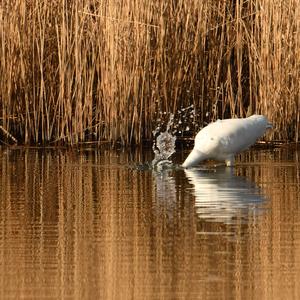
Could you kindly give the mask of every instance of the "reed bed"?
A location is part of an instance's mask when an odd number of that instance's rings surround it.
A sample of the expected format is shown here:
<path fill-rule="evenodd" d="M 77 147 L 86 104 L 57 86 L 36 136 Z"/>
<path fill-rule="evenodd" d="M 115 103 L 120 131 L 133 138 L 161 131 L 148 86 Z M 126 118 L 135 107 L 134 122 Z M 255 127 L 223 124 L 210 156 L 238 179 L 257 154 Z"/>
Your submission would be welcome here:
<path fill-rule="evenodd" d="M 300 0 L 237 0 L 233 1 L 225 0 L 165 0 L 124 0 L 40 1 L 2 0 L 0 4 L 1 32 L 0 126 L 20 143 L 30 144 L 67 143 L 74 144 L 91 141 L 120 143 L 124 145 L 151 138 L 158 112 L 175 113 L 181 108 L 193 104 L 195 109 L 193 122 L 200 126 L 217 118 L 244 116 L 254 113 L 264 113 L 275 125 L 275 129 L 268 135 L 269 140 L 299 141 L 300 107 Z"/>

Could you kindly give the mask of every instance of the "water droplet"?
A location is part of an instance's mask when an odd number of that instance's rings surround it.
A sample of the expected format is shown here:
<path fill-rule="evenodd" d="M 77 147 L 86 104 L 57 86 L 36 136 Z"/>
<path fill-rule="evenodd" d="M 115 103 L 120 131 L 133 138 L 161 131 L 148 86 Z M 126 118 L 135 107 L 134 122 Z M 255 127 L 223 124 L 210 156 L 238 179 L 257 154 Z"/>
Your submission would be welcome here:
<path fill-rule="evenodd" d="M 169 132 L 171 127 L 173 126 L 174 120 L 174 115 L 170 113 L 170 117 L 168 122 L 166 131 L 160 133 L 156 130 L 156 134 L 159 133 L 155 141 L 152 148 L 155 155 L 155 157 L 152 162 L 152 165 L 158 165 L 160 161 L 168 160 L 171 155 L 175 152 L 175 145 L 176 137 L 173 132 Z"/>

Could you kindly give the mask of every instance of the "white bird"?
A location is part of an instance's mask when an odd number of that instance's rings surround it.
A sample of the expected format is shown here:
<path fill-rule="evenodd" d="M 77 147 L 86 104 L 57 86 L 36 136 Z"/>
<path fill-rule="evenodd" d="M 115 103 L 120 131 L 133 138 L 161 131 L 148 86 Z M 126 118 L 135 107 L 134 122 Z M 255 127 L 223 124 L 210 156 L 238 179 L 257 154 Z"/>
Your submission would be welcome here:
<path fill-rule="evenodd" d="M 264 134 L 268 128 L 272 128 L 272 124 L 268 122 L 267 118 L 262 115 L 253 115 L 247 118 L 242 118 L 219 120 L 210 124 L 205 127 L 196 135 L 194 147 L 192 151 L 182 165 L 185 168 L 193 167 L 202 161 L 207 159 L 224 160 L 227 166 L 234 166 L 234 155 L 246 149 L 255 143 L 257 139 L 264 135 Z"/>

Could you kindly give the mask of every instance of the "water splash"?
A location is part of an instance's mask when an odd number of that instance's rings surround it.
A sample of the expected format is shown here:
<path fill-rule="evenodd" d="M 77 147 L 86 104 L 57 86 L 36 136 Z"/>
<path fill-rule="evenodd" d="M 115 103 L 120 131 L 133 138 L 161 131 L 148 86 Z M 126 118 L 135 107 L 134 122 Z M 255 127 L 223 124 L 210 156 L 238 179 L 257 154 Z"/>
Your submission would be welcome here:
<path fill-rule="evenodd" d="M 176 113 L 175 119 L 174 123 L 172 127 L 172 133 L 177 135 L 178 136 L 190 136 L 194 131 L 198 129 L 198 122 L 196 122 L 196 114 L 193 103 L 192 105 L 185 107 L 181 107 Z"/>
<path fill-rule="evenodd" d="M 170 114 L 170 117 L 167 126 L 166 130 L 164 132 L 160 132 L 161 127 L 159 124 L 153 132 L 154 138 L 155 138 L 152 149 L 155 155 L 155 156 L 152 162 L 152 166 L 157 168 L 162 169 L 166 168 L 172 165 L 172 163 L 169 159 L 174 152 L 175 154 L 175 148 L 176 136 L 172 134 L 171 129 L 173 125 L 174 121 L 174 114 Z M 159 135 L 156 137 L 157 133 Z"/>
<path fill-rule="evenodd" d="M 191 136 L 194 131 L 198 129 L 198 126 L 196 121 L 196 114 L 193 103 L 192 105 L 186 107 L 182 107 L 174 114 L 169 114 L 166 112 L 157 111 L 157 120 L 156 118 L 157 126 L 153 131 L 153 135 L 154 139 L 152 148 L 155 156 L 152 162 L 152 167 L 158 170 L 167 169 L 171 167 L 176 167 L 169 158 L 175 153 L 175 144 L 177 136 Z M 170 115 L 166 126 L 166 118 Z"/>

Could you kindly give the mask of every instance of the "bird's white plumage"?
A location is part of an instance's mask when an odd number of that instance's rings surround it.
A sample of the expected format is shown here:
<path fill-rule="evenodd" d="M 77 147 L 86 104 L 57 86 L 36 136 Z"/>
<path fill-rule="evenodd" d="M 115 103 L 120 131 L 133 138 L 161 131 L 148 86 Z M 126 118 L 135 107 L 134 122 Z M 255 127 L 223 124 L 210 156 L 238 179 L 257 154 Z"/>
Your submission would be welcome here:
<path fill-rule="evenodd" d="M 185 161 L 182 166 L 186 168 L 197 165 L 201 161 L 206 159 L 225 160 L 227 166 L 233 165 L 234 161 L 234 155 L 239 152 L 243 151 L 256 142 L 256 140 L 262 136 L 268 128 L 272 127 L 265 116 L 261 115 L 253 115 L 247 118 L 218 120 L 215 122 L 211 123 L 205 127 L 196 135 L 194 148 Z"/>

